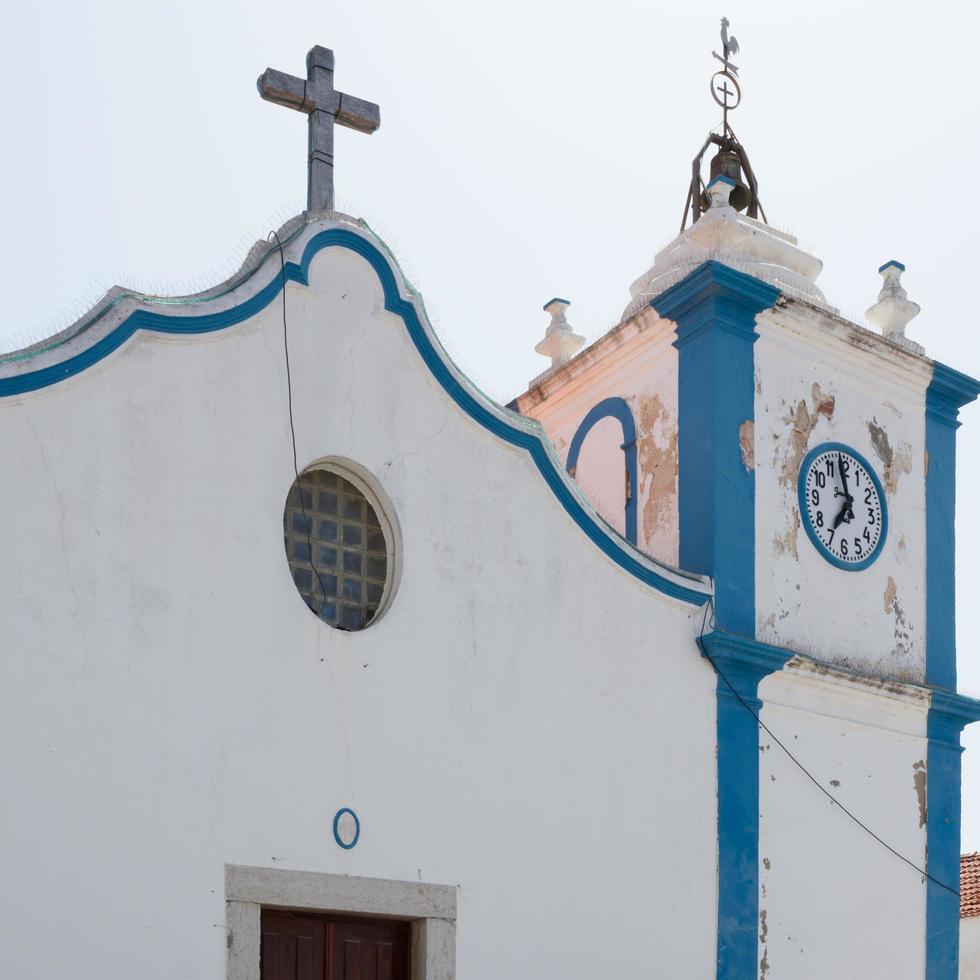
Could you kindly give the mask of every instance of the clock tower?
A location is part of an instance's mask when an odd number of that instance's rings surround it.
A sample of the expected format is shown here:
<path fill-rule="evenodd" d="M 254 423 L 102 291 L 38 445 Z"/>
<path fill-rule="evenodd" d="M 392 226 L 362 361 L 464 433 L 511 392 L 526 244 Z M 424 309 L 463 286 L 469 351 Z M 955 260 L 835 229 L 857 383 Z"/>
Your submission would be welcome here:
<path fill-rule="evenodd" d="M 640 549 L 668 565 L 712 577 L 712 609 L 694 624 L 701 653 L 717 676 L 718 852 L 717 961 L 719 978 L 759 975 L 957 977 L 959 913 L 960 730 L 980 715 L 980 704 L 956 693 L 954 582 L 955 435 L 959 408 L 978 397 L 980 382 L 934 360 L 904 332 L 920 308 L 905 294 L 900 261 L 881 265 L 882 287 L 865 326 L 843 318 L 816 284 L 823 263 L 767 222 L 749 159 L 727 120 L 742 94 L 728 44 L 712 86 L 725 118 L 695 158 L 682 231 L 633 285 L 619 324 L 586 349 L 564 317 L 548 331 L 563 338 L 560 355 L 511 406 L 540 422 L 595 510 Z M 703 180 L 702 156 L 713 146 L 710 174 Z"/>

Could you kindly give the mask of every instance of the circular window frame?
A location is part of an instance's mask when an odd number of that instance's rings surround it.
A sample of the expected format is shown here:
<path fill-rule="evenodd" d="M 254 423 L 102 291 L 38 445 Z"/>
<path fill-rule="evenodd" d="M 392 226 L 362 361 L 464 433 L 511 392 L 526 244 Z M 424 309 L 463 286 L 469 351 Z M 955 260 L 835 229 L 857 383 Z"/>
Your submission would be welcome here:
<path fill-rule="evenodd" d="M 309 606 L 294 581 L 287 553 L 285 565 L 290 584 L 305 609 L 324 627 L 335 633 L 356 635 L 371 629 L 383 618 L 397 593 L 400 582 L 401 533 L 391 500 L 372 473 L 359 464 L 345 457 L 325 456 L 308 463 L 290 483 L 285 495 L 284 508 L 294 485 L 308 473 L 319 471 L 327 471 L 347 480 L 362 494 L 373 509 L 378 520 L 386 544 L 386 573 L 381 600 L 371 620 L 360 629 L 345 629 L 326 622 Z"/>

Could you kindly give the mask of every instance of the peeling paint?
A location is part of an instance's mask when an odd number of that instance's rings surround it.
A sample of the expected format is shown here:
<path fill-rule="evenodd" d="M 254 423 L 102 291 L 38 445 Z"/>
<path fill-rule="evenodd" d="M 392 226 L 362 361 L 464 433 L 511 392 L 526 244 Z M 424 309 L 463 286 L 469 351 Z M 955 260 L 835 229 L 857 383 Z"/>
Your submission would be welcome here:
<path fill-rule="evenodd" d="M 883 606 L 886 613 L 894 616 L 895 623 L 894 628 L 895 647 L 893 653 L 897 656 L 904 656 L 908 654 L 910 649 L 910 629 L 905 612 L 897 597 L 897 587 L 893 578 L 889 575 L 883 596 Z"/>
<path fill-rule="evenodd" d="M 885 477 L 885 488 L 887 493 L 894 494 L 897 488 L 900 477 L 912 472 L 912 446 L 908 443 L 902 443 L 895 455 L 892 465 L 886 468 Z"/>
<path fill-rule="evenodd" d="M 743 464 L 748 472 L 755 470 L 754 433 L 754 424 L 753 420 L 745 420 L 739 427 L 739 441 Z"/>
<path fill-rule="evenodd" d="M 873 446 L 880 460 L 884 463 L 886 467 L 890 465 L 893 458 L 893 454 L 887 434 L 884 429 L 877 424 L 877 418 L 873 418 L 867 425 Z"/>
<path fill-rule="evenodd" d="M 912 468 L 912 446 L 906 442 L 901 443 L 897 450 L 892 447 L 887 433 L 883 427 L 878 424 L 877 418 L 873 418 L 867 425 L 873 448 L 884 467 L 884 483 L 887 494 L 892 495 L 896 492 L 901 476 L 910 473 Z"/>
<path fill-rule="evenodd" d="M 893 578 L 889 576 L 887 582 L 883 598 L 884 610 L 887 613 L 891 613 L 895 602 L 897 588 Z"/>
<path fill-rule="evenodd" d="M 789 437 L 789 450 L 782 464 L 780 482 L 786 489 L 795 492 L 797 478 L 801 462 L 807 451 L 810 437 L 821 416 L 832 419 L 835 406 L 835 395 L 824 395 L 818 383 L 813 383 L 811 391 L 812 409 L 808 408 L 805 398 L 800 400 L 785 421 L 791 427 Z"/>
<path fill-rule="evenodd" d="M 832 419 L 835 407 L 835 396 L 824 393 L 817 382 L 811 386 L 811 399 L 809 407 L 805 398 L 801 399 L 783 419 L 789 428 L 788 445 L 780 464 L 780 453 L 783 443 L 778 437 L 773 464 L 779 471 L 779 482 L 788 495 L 786 511 L 792 515 L 792 523 L 780 534 L 773 537 L 773 556 L 790 556 L 798 562 L 798 533 L 800 529 L 800 515 L 795 500 L 798 475 L 802 460 L 808 449 L 811 436 L 821 417 Z M 786 402 L 781 400 L 781 404 L 785 410 Z"/>
<path fill-rule="evenodd" d="M 766 870 L 771 870 L 771 860 L 767 857 L 763 857 L 763 863 Z"/>
<path fill-rule="evenodd" d="M 830 785 L 836 788 L 839 788 L 841 784 L 839 780 L 835 779 L 834 779 L 830 781 Z"/>
<path fill-rule="evenodd" d="M 794 560 L 799 560 L 798 547 L 798 533 L 800 529 L 800 517 L 798 509 L 793 508 L 792 525 L 782 534 L 775 535 L 773 541 L 773 550 L 775 555 L 791 555 Z"/>
<path fill-rule="evenodd" d="M 643 483 L 642 504 L 643 538 L 648 548 L 657 534 L 669 530 L 673 523 L 677 489 L 678 459 L 676 419 L 664 404 L 660 396 L 655 394 L 641 397 L 633 407 L 638 417 L 638 429 L 637 446 L 639 454 L 639 467 Z"/>
<path fill-rule="evenodd" d="M 917 796 L 919 811 L 919 828 L 926 827 L 928 817 L 926 789 L 927 777 L 926 766 L 925 761 L 921 759 L 913 764 L 913 776 L 915 791 Z"/>
<path fill-rule="evenodd" d="M 760 912 L 760 934 L 759 938 L 763 948 L 763 953 L 760 962 L 760 978 L 765 978 L 769 971 L 767 940 L 768 931 L 767 922 L 767 911 L 763 908 Z"/>

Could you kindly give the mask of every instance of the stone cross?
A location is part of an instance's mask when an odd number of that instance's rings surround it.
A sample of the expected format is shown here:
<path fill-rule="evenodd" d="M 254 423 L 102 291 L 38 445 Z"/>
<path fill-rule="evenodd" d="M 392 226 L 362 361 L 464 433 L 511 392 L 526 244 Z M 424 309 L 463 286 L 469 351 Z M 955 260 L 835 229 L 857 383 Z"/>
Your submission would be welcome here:
<path fill-rule="evenodd" d="M 332 50 L 316 45 L 307 55 L 307 75 L 306 80 L 269 68 L 257 79 L 257 87 L 262 99 L 308 114 L 308 211 L 333 211 L 334 205 L 333 171 L 334 149 L 334 122 L 367 133 L 375 132 L 380 126 L 380 109 L 377 105 L 337 91 L 333 87 L 334 55 Z"/>

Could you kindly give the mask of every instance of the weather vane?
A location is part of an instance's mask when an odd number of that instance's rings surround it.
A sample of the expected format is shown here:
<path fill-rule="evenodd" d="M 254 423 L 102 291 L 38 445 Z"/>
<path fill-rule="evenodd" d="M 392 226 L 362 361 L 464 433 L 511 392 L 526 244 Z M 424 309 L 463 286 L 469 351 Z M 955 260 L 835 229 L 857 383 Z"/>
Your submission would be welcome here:
<path fill-rule="evenodd" d="M 722 56 L 713 50 L 713 57 L 722 63 L 724 68 L 713 75 L 711 80 L 710 89 L 713 98 L 723 110 L 723 128 L 727 136 L 729 128 L 727 118 L 729 110 L 737 108 L 741 100 L 741 91 L 737 80 L 738 68 L 730 59 L 730 55 L 739 54 L 739 45 L 737 39 L 728 33 L 729 21 L 727 17 L 721 17 L 721 28 Z M 732 88 L 727 85 L 730 81 Z"/>
<path fill-rule="evenodd" d="M 705 153 L 712 144 L 717 147 L 717 152 L 710 164 L 710 179 L 723 178 L 733 186 L 727 203 L 737 211 L 746 211 L 748 217 L 755 219 L 760 215 L 765 222 L 766 217 L 758 197 L 758 186 L 746 152 L 728 122 L 728 113 L 740 105 L 741 91 L 737 77 L 740 69 L 730 59 L 739 53 L 740 47 L 736 38 L 729 34 L 730 23 L 727 17 L 721 17 L 721 35 L 722 54 L 712 50 L 712 56 L 724 66 L 713 74 L 710 84 L 711 97 L 723 110 L 723 122 L 721 133 L 709 132 L 704 144 L 692 162 L 691 177 L 681 227 L 683 233 L 689 219 L 695 224 L 711 206 L 711 197 L 700 173 Z"/>

